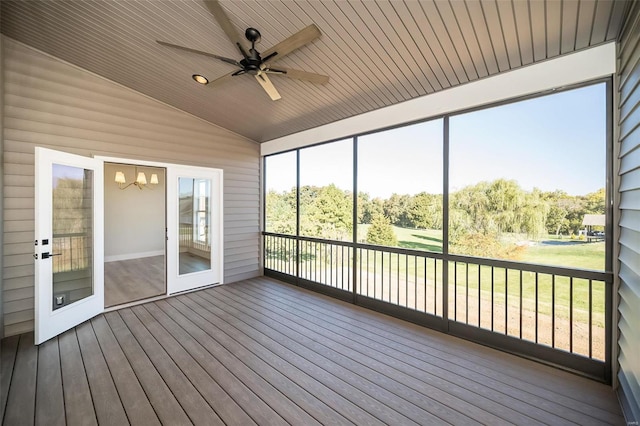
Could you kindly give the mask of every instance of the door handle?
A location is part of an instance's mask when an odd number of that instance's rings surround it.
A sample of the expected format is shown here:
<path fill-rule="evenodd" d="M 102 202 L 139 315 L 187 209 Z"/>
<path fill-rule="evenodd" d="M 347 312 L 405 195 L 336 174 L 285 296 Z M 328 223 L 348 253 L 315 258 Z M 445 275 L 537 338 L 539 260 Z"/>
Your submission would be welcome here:
<path fill-rule="evenodd" d="M 42 254 L 42 259 L 46 259 L 55 256 L 59 256 L 63 254 L 61 253 L 53 253 L 45 252 L 43 253 Z"/>

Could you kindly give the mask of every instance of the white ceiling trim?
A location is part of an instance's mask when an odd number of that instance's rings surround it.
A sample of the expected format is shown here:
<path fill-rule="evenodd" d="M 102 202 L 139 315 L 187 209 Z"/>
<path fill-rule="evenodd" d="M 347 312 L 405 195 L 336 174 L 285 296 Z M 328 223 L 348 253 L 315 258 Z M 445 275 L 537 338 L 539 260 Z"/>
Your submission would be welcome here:
<path fill-rule="evenodd" d="M 261 155 L 266 155 L 368 132 L 471 108 L 559 88 L 611 75 L 615 73 L 616 55 L 615 41 L 531 65 L 490 77 L 420 97 L 307 130 L 268 141 L 261 144 Z"/>

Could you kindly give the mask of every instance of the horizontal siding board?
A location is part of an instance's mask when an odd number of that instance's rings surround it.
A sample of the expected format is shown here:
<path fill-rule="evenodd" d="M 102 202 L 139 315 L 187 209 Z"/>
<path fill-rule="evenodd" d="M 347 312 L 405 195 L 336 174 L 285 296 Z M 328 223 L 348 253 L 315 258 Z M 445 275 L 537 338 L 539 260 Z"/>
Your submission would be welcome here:
<path fill-rule="evenodd" d="M 225 264 L 229 264 L 232 262 L 248 260 L 253 259 L 258 255 L 258 250 L 254 250 L 256 251 L 251 251 L 241 252 L 237 254 L 235 254 L 225 253 Z"/>
<path fill-rule="evenodd" d="M 620 156 L 622 157 L 636 149 L 640 146 L 640 126 L 638 126 L 630 133 L 625 136 L 620 142 Z M 640 93 L 640 90 L 637 92 Z"/>
<path fill-rule="evenodd" d="M 629 110 L 633 108 L 633 105 L 626 106 L 628 102 L 629 104 L 633 92 L 637 91 L 640 84 L 640 75 L 637 73 L 631 73 L 621 84 L 619 88 L 621 105 L 622 105 Z M 621 117 L 626 117 L 627 115 L 626 113 L 625 115 L 621 115 Z"/>
<path fill-rule="evenodd" d="M 640 394 L 634 394 L 632 390 L 629 385 L 629 380 L 624 372 L 627 370 L 621 370 L 618 376 L 621 389 L 622 387 L 623 394 L 627 401 L 640 401 Z M 640 418 L 640 406 L 637 404 L 629 407 L 632 413 L 627 413 L 627 416 L 631 418 Z"/>
<path fill-rule="evenodd" d="M 619 240 L 620 244 L 625 247 L 639 255 L 640 255 L 640 232 L 629 229 L 625 229 L 625 232 L 621 236 Z M 640 258 L 639 260 L 638 264 L 640 265 Z"/>
<path fill-rule="evenodd" d="M 84 148 L 81 142 L 90 141 L 97 145 L 90 148 L 96 150 L 126 153 L 125 147 L 134 153 L 139 153 L 141 149 L 152 149 L 161 152 L 167 152 L 196 155 L 206 155 L 216 159 L 223 159 L 229 162 L 229 166 L 247 166 L 244 161 L 234 161 L 239 153 L 227 149 L 219 140 L 210 141 L 202 146 L 189 146 L 190 139 L 181 135 L 169 135 L 161 139 L 154 137 L 154 131 L 143 135 L 137 134 L 127 127 L 102 126 L 98 129 L 73 128 L 73 117 L 69 118 L 69 125 L 60 124 L 57 115 L 48 113 L 49 117 L 41 117 L 44 122 L 26 119 L 18 119 L 9 117 L 5 119 L 7 150 L 11 148 L 16 152 L 24 152 L 30 148 L 26 143 L 44 144 L 50 138 L 52 144 L 59 145 L 62 138 L 70 139 L 61 146 Z M 26 110 L 24 114 L 26 118 L 34 115 L 34 111 Z M 13 146 L 12 142 L 17 143 L 22 145 Z M 258 153 L 256 148 L 253 153 Z"/>
<path fill-rule="evenodd" d="M 225 279 L 225 283 L 230 283 L 248 279 L 257 277 L 262 275 L 261 269 L 248 272 L 236 274 L 229 278 L 229 280 Z"/>
<path fill-rule="evenodd" d="M 25 220 L 33 220 L 35 216 L 34 215 L 34 209 L 5 209 L 4 214 L 4 221 Z"/>
<path fill-rule="evenodd" d="M 620 208 L 623 209 L 636 210 L 640 210 L 640 190 L 633 190 L 631 191 L 626 191 L 621 193 L 620 200 Z"/>
<path fill-rule="evenodd" d="M 640 58 L 640 51 L 639 47 L 640 43 L 640 37 L 637 32 L 629 34 L 625 48 L 620 50 L 620 80 L 622 84 L 626 83 L 629 76 L 633 74 L 635 68 L 637 69 Z"/>
<path fill-rule="evenodd" d="M 16 289 L 29 289 L 33 294 L 34 284 L 34 276 L 21 276 L 23 277 L 5 278 L 3 281 L 3 287 L 4 291 L 8 291 Z"/>
<path fill-rule="evenodd" d="M 4 267 L 6 268 L 26 266 L 33 265 L 34 260 L 31 252 L 27 252 L 29 253 L 25 253 L 14 255 L 4 255 Z"/>
<path fill-rule="evenodd" d="M 248 254 L 252 254 L 254 255 L 259 252 L 259 247 L 254 245 L 255 246 L 247 247 L 231 248 L 227 246 L 225 246 L 225 256 L 231 256 L 243 254 L 244 255 Z"/>
<path fill-rule="evenodd" d="M 640 102 L 640 86 L 639 88 L 636 81 L 636 86 L 632 87 L 632 90 L 628 91 L 628 93 L 625 93 L 625 98 L 621 99 L 620 114 L 620 120 L 623 121 L 627 119 L 632 112 L 637 109 Z"/>
<path fill-rule="evenodd" d="M 33 232 L 5 232 L 4 237 L 4 244 L 10 244 L 21 243 L 25 241 L 32 241 L 34 236 Z"/>
<path fill-rule="evenodd" d="M 34 175 L 33 165 L 22 164 L 10 163 L 5 161 L 4 166 L 4 170 L 7 175 L 13 174 L 17 175 L 32 176 Z"/>
<path fill-rule="evenodd" d="M 251 239 L 244 239 L 246 240 L 242 240 L 230 241 L 226 240 L 224 246 L 225 244 L 225 249 L 228 248 L 243 248 L 251 250 L 252 249 L 256 247 L 256 242 Z M 257 239 L 261 239 L 259 235 L 254 234 L 253 237 Z"/>
<path fill-rule="evenodd" d="M 3 276 L 4 280 L 21 277 L 30 277 L 33 283 L 34 269 L 34 265 L 18 266 L 10 267 L 5 264 Z"/>
<path fill-rule="evenodd" d="M 640 253 L 634 251 L 634 249 L 625 245 L 621 242 L 619 258 L 620 261 L 627 265 L 628 270 L 633 272 L 637 275 L 640 275 Z M 632 285 L 638 285 L 633 283 L 628 283 Z"/>
<path fill-rule="evenodd" d="M 29 332 L 34 330 L 34 320 L 27 320 L 29 321 L 24 321 L 12 324 L 7 324 L 5 321 L 5 335 L 10 336 L 17 335 Z"/>
<path fill-rule="evenodd" d="M 626 173 L 621 176 L 620 183 L 619 191 L 623 192 L 640 189 L 640 167 Z"/>
<path fill-rule="evenodd" d="M 8 325 L 17 324 L 30 321 L 33 321 L 34 317 L 34 313 L 33 309 L 29 310 L 23 310 L 18 312 L 12 313 L 5 313 L 5 326 Z"/>
<path fill-rule="evenodd" d="M 11 302 L 22 299 L 26 299 L 34 296 L 33 288 L 29 287 L 30 288 L 23 288 L 12 290 L 6 290 L 3 295 L 3 299 L 5 303 L 7 302 Z"/>
<path fill-rule="evenodd" d="M 88 135 L 59 135 L 14 129 L 5 131 L 5 147 L 7 154 L 19 158 L 16 162 L 20 164 L 33 164 L 35 146 L 49 147 L 80 155 L 89 156 L 101 155 L 106 156 L 117 156 L 127 159 L 146 158 L 152 156 L 154 160 L 167 162 L 171 161 L 184 164 L 195 163 L 200 166 L 223 168 L 222 164 L 233 173 L 249 174 L 257 171 L 259 167 L 258 162 L 252 163 L 245 163 L 226 159 L 215 149 L 210 152 L 185 149 L 179 149 L 185 141 L 177 141 L 171 144 L 172 149 L 163 151 L 152 147 L 136 143 L 136 139 L 118 138 L 118 143 L 112 143 L 93 138 Z M 140 154 L 145 148 L 149 154 Z M 178 158 L 183 161 L 174 161 Z M 8 150 L 14 148 L 13 152 Z"/>
<path fill-rule="evenodd" d="M 261 275 L 261 270 L 256 266 L 242 266 L 244 267 L 230 268 L 225 269 L 224 282 L 229 283 L 239 281 L 248 275 L 255 277 Z"/>
<path fill-rule="evenodd" d="M 5 244 L 3 248 L 3 255 L 12 255 L 30 253 L 34 252 L 34 246 L 33 242 L 27 242 L 29 243 Z"/>
<path fill-rule="evenodd" d="M 640 232 L 640 210 L 623 210 L 621 213 L 620 226 L 627 229 Z"/>
<path fill-rule="evenodd" d="M 625 156 L 620 159 L 620 174 L 623 174 L 629 171 L 637 169 L 640 165 L 640 147 L 639 147 L 632 150 L 625 154 Z M 640 116 L 637 118 L 640 119 Z"/>
<path fill-rule="evenodd" d="M 628 335 L 633 336 L 634 325 L 625 323 L 621 324 L 621 332 L 620 347 L 623 355 L 619 359 L 621 368 L 625 375 L 627 386 L 625 393 L 633 399 L 631 400 L 640 401 L 640 387 L 638 384 L 640 380 L 637 373 L 633 369 L 634 364 L 636 361 L 633 356 L 634 348 L 637 352 L 637 349 L 633 347 L 632 340 L 628 340 L 624 337 Z M 626 354 L 632 354 L 629 356 Z"/>
<path fill-rule="evenodd" d="M 4 181 L 5 185 L 9 186 L 34 187 L 34 177 L 29 175 L 30 176 L 22 175 L 4 175 Z"/>
<path fill-rule="evenodd" d="M 30 240 L 24 240 L 27 241 L 33 240 L 34 226 L 33 220 L 30 221 L 26 220 L 17 220 L 10 222 L 10 228 L 5 220 L 5 232 L 12 232 L 31 232 L 32 236 Z"/>
<path fill-rule="evenodd" d="M 626 324 L 632 326 L 626 330 L 632 333 L 627 333 L 628 336 L 633 335 L 634 325 L 637 325 L 640 320 L 640 312 L 637 308 L 638 303 L 640 303 L 640 289 L 636 288 L 632 285 L 626 285 L 620 290 L 621 302 L 619 306 L 619 310 L 625 311 L 625 320 Z M 629 281 L 625 281 L 626 284 L 629 284 Z M 635 276 L 638 277 L 637 273 Z"/>
<path fill-rule="evenodd" d="M 626 264 L 622 262 L 620 266 L 620 270 L 619 274 L 621 282 L 620 291 L 624 291 L 628 290 L 624 287 L 629 287 L 631 291 L 636 293 L 640 293 L 640 289 L 638 283 L 640 283 L 640 275 L 631 268 Z"/>
<path fill-rule="evenodd" d="M 34 299 L 32 294 L 31 296 L 26 298 L 12 301 L 5 301 L 3 309 L 5 314 L 10 314 L 16 312 L 26 311 L 33 310 Z"/>
<path fill-rule="evenodd" d="M 34 199 L 26 198 L 5 198 L 4 201 L 4 205 L 6 209 L 34 209 Z"/>
<path fill-rule="evenodd" d="M 640 108 L 636 107 L 634 108 L 629 108 L 629 112 L 621 123 L 620 128 L 620 137 L 623 139 L 640 125 Z"/>
<path fill-rule="evenodd" d="M 33 330 L 34 261 L 32 256 L 34 233 L 34 148 L 38 146 L 86 156 L 104 156 L 220 168 L 224 170 L 223 194 L 224 210 L 224 238 L 234 249 L 225 256 L 225 280 L 259 275 L 259 232 L 260 168 L 259 145 L 245 138 L 70 65 L 10 41 L 5 53 L 4 176 L 3 197 L 5 201 L 3 276 L 5 336 Z"/>
<path fill-rule="evenodd" d="M 26 187 L 16 186 L 8 187 L 10 186 L 5 186 L 3 195 L 7 198 L 22 198 L 29 199 L 33 200 L 34 196 L 34 187 Z M 33 169 L 34 165 L 31 165 L 32 170 Z M 8 231 L 11 232 L 11 230 Z"/>
<path fill-rule="evenodd" d="M 636 30 L 640 22 L 640 13 L 638 13 L 638 6 L 636 3 L 629 11 L 625 25 L 621 29 L 619 48 L 619 55 L 623 55 L 627 56 L 631 55 L 633 49 L 630 48 L 630 44 L 634 43 L 640 35 Z"/>

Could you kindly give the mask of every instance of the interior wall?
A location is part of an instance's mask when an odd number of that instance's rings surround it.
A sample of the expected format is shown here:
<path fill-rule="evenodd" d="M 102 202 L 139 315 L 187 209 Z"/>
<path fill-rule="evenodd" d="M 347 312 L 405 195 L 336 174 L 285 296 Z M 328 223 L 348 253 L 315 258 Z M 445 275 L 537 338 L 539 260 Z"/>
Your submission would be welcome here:
<path fill-rule="evenodd" d="M 143 166 L 136 167 L 131 165 L 105 163 L 104 169 L 105 181 L 104 195 L 105 207 L 104 219 L 105 223 L 105 262 L 115 261 L 153 256 L 163 255 L 165 251 L 165 231 L 166 227 L 165 216 L 166 209 L 165 204 L 165 169 Z M 122 171 L 125 175 L 128 184 L 135 181 L 136 171 L 145 173 L 148 183 L 152 173 L 158 174 L 158 185 L 149 185 L 142 190 L 133 185 L 123 190 L 114 181 L 116 171 Z"/>
<path fill-rule="evenodd" d="M 34 261 L 33 256 L 34 222 L 34 147 L 38 146 L 88 156 L 95 155 L 219 168 L 224 170 L 224 283 L 260 275 L 259 244 L 259 145 L 254 142 L 129 89 L 3 36 L 4 40 L 4 99 L 3 122 L 4 128 L 3 195 L 4 199 L 3 284 L 4 334 L 8 336 L 33 330 L 34 312 Z"/>
<path fill-rule="evenodd" d="M 640 3 L 635 2 L 629 16 L 619 44 L 618 60 L 619 104 L 619 206 L 620 210 L 619 265 L 619 290 L 618 355 L 619 369 L 618 376 L 619 386 L 618 391 L 628 424 L 637 424 L 640 420 L 640 227 Z"/>

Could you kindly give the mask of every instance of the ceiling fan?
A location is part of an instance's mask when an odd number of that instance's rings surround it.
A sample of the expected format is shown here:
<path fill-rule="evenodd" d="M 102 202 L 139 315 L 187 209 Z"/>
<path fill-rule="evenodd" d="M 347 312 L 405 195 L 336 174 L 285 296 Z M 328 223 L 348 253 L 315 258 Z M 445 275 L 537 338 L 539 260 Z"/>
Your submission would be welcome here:
<path fill-rule="evenodd" d="M 306 81 L 318 84 L 325 84 L 329 81 L 329 77 L 324 75 L 282 67 L 272 68 L 271 64 L 310 42 L 318 38 L 321 34 L 318 28 L 312 24 L 301 30 L 262 53 L 256 50 L 255 45 L 261 38 L 260 32 L 254 28 L 247 28 L 245 32 L 246 39 L 252 44 L 249 49 L 240 37 L 218 0 L 205 0 L 206 5 L 229 39 L 239 50 L 242 55 L 242 59 L 238 60 L 162 41 L 156 40 L 161 45 L 214 58 L 240 68 L 237 70 L 210 81 L 204 76 L 195 74 L 191 77 L 197 82 L 206 85 L 216 85 L 232 77 L 247 74 L 253 75 L 273 101 L 278 100 L 281 96 L 269 78 L 269 74 Z"/>

